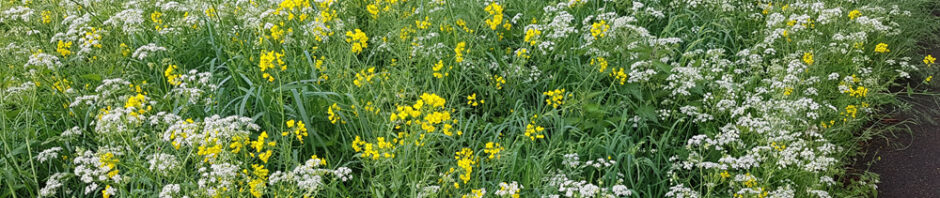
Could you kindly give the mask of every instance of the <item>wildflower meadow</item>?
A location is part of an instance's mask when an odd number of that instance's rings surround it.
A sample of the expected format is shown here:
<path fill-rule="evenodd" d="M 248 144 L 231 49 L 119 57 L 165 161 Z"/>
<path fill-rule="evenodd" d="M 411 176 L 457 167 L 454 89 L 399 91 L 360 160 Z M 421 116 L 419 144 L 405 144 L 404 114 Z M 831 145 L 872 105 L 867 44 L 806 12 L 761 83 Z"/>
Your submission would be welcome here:
<path fill-rule="evenodd" d="M 733 197 L 737 198 L 842 197 L 876 197 L 878 174 L 846 170 L 860 150 L 859 142 L 879 135 L 877 130 L 864 130 L 881 114 L 878 108 L 898 102 L 889 87 L 914 92 L 933 83 L 932 76 L 940 74 L 933 54 L 923 53 L 924 43 L 937 40 L 937 2 L 929 0 L 537 0 L 1 0 L 0 17 L 0 197 L 474 197 Z"/>

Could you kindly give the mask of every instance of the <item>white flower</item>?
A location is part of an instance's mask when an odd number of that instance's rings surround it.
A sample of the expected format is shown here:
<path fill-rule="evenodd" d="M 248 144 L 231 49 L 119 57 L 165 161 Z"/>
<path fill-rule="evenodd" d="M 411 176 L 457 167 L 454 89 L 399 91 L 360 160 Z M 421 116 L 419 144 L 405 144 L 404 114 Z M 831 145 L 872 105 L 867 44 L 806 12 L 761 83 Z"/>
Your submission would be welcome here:
<path fill-rule="evenodd" d="M 588 185 L 584 185 L 579 188 L 579 194 L 583 197 L 592 197 L 599 192 L 600 188 L 597 186 L 593 184 L 586 184 Z"/>
<path fill-rule="evenodd" d="M 518 193 L 522 187 L 523 186 L 519 185 L 516 181 L 511 182 L 513 183 L 508 183 L 502 182 L 499 184 L 500 188 L 499 190 L 495 192 L 496 195 L 501 196 L 510 196 L 514 195 Z"/>
<path fill-rule="evenodd" d="M 625 185 L 616 185 L 612 187 L 612 192 L 617 196 L 630 196 L 632 195 L 632 191 L 628 189 Z"/>
<path fill-rule="evenodd" d="M 173 198 L 173 195 L 175 195 L 179 193 L 180 192 L 180 188 L 179 184 L 169 184 L 164 186 L 159 194 L 159 197 L 162 198 Z"/>
<path fill-rule="evenodd" d="M 352 170 L 346 167 L 341 167 L 333 171 L 334 176 L 341 179 L 344 182 L 352 178 L 351 174 Z"/>
<path fill-rule="evenodd" d="M 132 57 L 136 58 L 140 60 L 147 58 L 150 53 L 161 51 L 165 51 L 168 50 L 164 47 L 158 46 L 154 43 L 150 43 L 148 44 L 140 47 L 133 52 Z"/>
<path fill-rule="evenodd" d="M 58 157 L 58 153 L 57 152 L 62 150 L 62 148 L 60 147 L 54 147 L 45 150 L 39 153 L 36 157 L 40 162 L 41 163 L 51 159 L 57 158 Z"/>
<path fill-rule="evenodd" d="M 60 172 L 61 173 L 56 173 L 49 177 L 49 178 L 46 182 L 46 186 L 41 189 L 40 188 L 39 197 L 47 197 L 52 196 L 57 193 L 56 192 L 58 188 L 62 186 L 64 181 L 62 180 L 66 175 L 66 173 Z"/>
<path fill-rule="evenodd" d="M 174 169 L 179 166 L 179 162 L 177 160 L 176 156 L 168 154 L 160 153 L 156 153 L 158 154 L 153 154 L 149 156 L 149 170 L 153 171 L 159 174 L 167 174 L 168 170 Z"/>

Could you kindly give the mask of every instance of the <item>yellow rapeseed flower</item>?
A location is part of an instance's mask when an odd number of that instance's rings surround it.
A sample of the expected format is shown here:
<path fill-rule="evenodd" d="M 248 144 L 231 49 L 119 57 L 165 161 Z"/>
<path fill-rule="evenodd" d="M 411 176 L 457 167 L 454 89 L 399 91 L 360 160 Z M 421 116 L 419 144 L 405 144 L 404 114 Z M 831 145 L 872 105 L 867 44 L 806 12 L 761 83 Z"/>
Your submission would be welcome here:
<path fill-rule="evenodd" d="M 874 52 L 881 53 L 886 53 L 891 51 L 888 48 L 888 44 L 883 43 L 879 43 L 876 47 L 874 51 Z"/>

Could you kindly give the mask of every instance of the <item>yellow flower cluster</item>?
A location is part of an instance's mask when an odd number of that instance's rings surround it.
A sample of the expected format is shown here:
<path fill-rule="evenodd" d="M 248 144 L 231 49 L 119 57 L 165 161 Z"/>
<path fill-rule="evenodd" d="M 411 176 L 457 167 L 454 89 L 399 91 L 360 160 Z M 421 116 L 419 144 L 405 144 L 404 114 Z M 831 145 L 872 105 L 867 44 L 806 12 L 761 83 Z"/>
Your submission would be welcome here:
<path fill-rule="evenodd" d="M 809 52 L 805 52 L 802 58 L 803 62 L 807 64 L 808 65 L 813 65 L 814 61 L 815 62 L 813 57 L 813 53 Z"/>
<path fill-rule="evenodd" d="M 270 149 L 264 151 L 265 144 L 266 146 L 271 147 L 277 146 L 275 141 L 265 142 L 265 140 L 269 137 L 265 131 L 261 131 L 263 132 L 257 137 L 255 141 L 250 141 L 249 144 L 251 148 L 253 148 L 256 153 L 250 153 L 250 157 L 256 157 L 262 161 L 263 163 L 267 163 L 268 159 L 273 155 L 273 151 Z"/>
<path fill-rule="evenodd" d="M 858 10 L 853 10 L 849 12 L 848 17 L 851 19 L 849 20 L 854 20 L 854 19 L 859 17 L 860 15 L 861 17 L 861 12 Z"/>
<path fill-rule="evenodd" d="M 352 44 L 351 51 L 352 52 L 358 54 L 360 54 L 363 50 L 364 49 L 368 47 L 368 43 L 367 43 L 369 39 L 366 34 L 359 29 L 358 28 L 353 31 L 347 31 L 346 34 L 346 42 L 350 43 Z"/>
<path fill-rule="evenodd" d="M 462 19 L 458 19 L 456 22 L 457 25 L 462 28 L 462 30 L 468 33 L 474 33 L 474 30 L 470 29 L 466 24 L 466 23 L 467 22 Z"/>
<path fill-rule="evenodd" d="M 270 82 L 274 82 L 274 77 L 270 74 L 266 72 L 269 69 L 280 67 L 281 72 L 282 71 L 286 70 L 287 67 L 282 58 L 284 55 L 283 50 L 280 54 L 273 51 L 262 50 L 259 65 L 261 72 L 263 72 L 262 77 Z"/>
<path fill-rule="evenodd" d="M 490 29 L 495 30 L 498 28 L 503 21 L 503 7 L 497 3 L 495 2 L 491 2 L 490 4 L 485 7 L 485 11 L 492 17 L 490 18 L 485 20 L 485 22 L 488 26 Z M 508 22 L 507 25 L 511 25 Z M 509 30 L 509 27 L 505 28 Z"/>
<path fill-rule="evenodd" d="M 590 61 L 590 65 L 595 65 L 599 67 L 599 72 L 605 72 L 605 71 L 608 66 L 608 61 L 603 57 L 595 57 L 597 58 L 592 58 Z"/>
<path fill-rule="evenodd" d="M 99 156 L 99 162 L 101 163 L 102 167 L 107 167 L 109 171 L 110 170 L 107 174 L 108 178 L 112 178 L 117 175 L 119 171 L 116 167 L 116 163 L 120 161 L 119 160 L 115 158 L 114 154 L 110 152 L 107 152 Z"/>
<path fill-rule="evenodd" d="M 862 86 L 858 86 L 858 87 L 853 89 L 852 87 L 848 87 L 850 88 L 844 92 L 847 93 L 851 96 L 857 97 L 863 97 L 867 96 L 868 90 L 868 89 Z"/>
<path fill-rule="evenodd" d="M 53 84 L 52 88 L 58 91 L 58 92 L 63 93 L 67 90 L 71 88 L 70 85 L 71 82 L 67 79 L 64 79 L 63 77 L 63 79 L 55 81 Z"/>
<path fill-rule="evenodd" d="M 536 139 L 544 139 L 545 135 L 541 133 L 545 130 L 544 127 L 536 125 L 535 121 L 538 117 L 537 113 L 536 115 L 535 115 L 531 118 L 529 124 L 526 125 L 526 128 L 524 132 L 524 135 L 533 141 Z"/>
<path fill-rule="evenodd" d="M 547 97 L 544 101 L 549 105 L 553 106 L 553 108 L 557 108 L 564 103 L 563 98 L 564 100 L 565 93 L 565 89 L 554 89 L 556 90 L 543 92 L 543 95 Z"/>
<path fill-rule="evenodd" d="M 932 57 L 933 56 L 928 54 L 923 60 L 924 63 L 929 66 L 935 63 L 936 58 Z"/>
<path fill-rule="evenodd" d="M 458 176 L 463 182 L 465 185 L 471 178 L 471 174 L 473 171 L 473 165 L 476 165 L 477 159 L 473 154 L 473 150 L 467 148 L 463 148 L 462 150 L 455 153 L 455 158 L 459 167 L 463 170 L 463 173 Z"/>
<path fill-rule="evenodd" d="M 470 193 L 468 194 L 462 195 L 462 197 L 460 198 L 481 198 L 483 197 L 485 193 L 485 189 L 483 188 L 479 188 L 481 189 L 472 189 Z"/>
<path fill-rule="evenodd" d="M 50 11 L 46 10 L 41 13 L 41 21 L 43 24 L 47 24 L 52 22 L 52 15 Z"/>
<path fill-rule="evenodd" d="M 308 136 L 307 128 L 306 128 L 304 123 L 301 121 L 290 120 L 286 122 L 287 127 L 291 129 L 293 131 L 289 132 L 282 132 L 281 136 L 286 136 L 292 133 L 301 144 L 303 143 L 303 138 L 307 136 Z"/>
<path fill-rule="evenodd" d="M 445 76 L 449 76 L 449 72 L 443 72 L 442 74 L 442 71 L 444 67 L 443 60 L 439 60 L 432 68 L 434 78 L 440 78 L 438 79 L 445 77 Z M 451 69 L 453 67 L 451 66 L 447 69 Z"/>
<path fill-rule="evenodd" d="M 504 87 L 502 85 L 506 84 L 506 81 L 503 77 L 498 75 L 495 75 L 491 78 L 496 89 L 496 90 L 500 90 Z"/>
<path fill-rule="evenodd" d="M 57 45 L 57 49 L 56 51 L 62 55 L 64 57 L 68 56 L 69 55 L 73 53 L 70 50 L 70 49 L 72 45 L 72 41 L 64 42 L 61 40 L 59 40 Z"/>
<path fill-rule="evenodd" d="M 528 55 L 528 52 L 526 48 L 521 48 L 516 51 L 515 56 L 521 58 L 526 59 L 530 58 L 530 55 Z"/>
<path fill-rule="evenodd" d="M 427 16 L 426 15 L 423 21 L 419 20 L 416 20 L 415 22 L 415 26 L 419 29 L 427 29 L 431 24 L 429 21 L 429 17 Z"/>
<path fill-rule="evenodd" d="M 175 72 L 173 72 L 177 69 L 177 65 L 168 65 L 166 70 L 164 71 L 164 75 L 166 78 L 168 83 L 175 86 L 179 85 L 181 83 L 180 79 L 178 79 L 180 76 L 180 74 L 175 74 Z"/>
<path fill-rule="evenodd" d="M 530 138 L 530 140 L 540 139 L 544 139 L 544 135 L 540 132 L 544 131 L 544 127 L 539 126 L 535 125 L 532 123 L 528 124 L 527 125 L 525 131 L 525 135 Z"/>
<path fill-rule="evenodd" d="M 352 82 L 358 87 L 362 87 L 362 85 L 371 83 L 373 78 L 375 77 L 375 67 L 371 67 L 365 70 L 361 70 L 357 73 L 355 75 L 356 79 Z"/>
<path fill-rule="evenodd" d="M 147 105 L 145 109 L 143 105 L 147 104 L 147 97 L 139 93 L 137 95 L 130 97 L 126 100 L 124 108 L 129 109 L 134 108 L 135 111 L 129 113 L 130 116 L 137 117 L 141 114 L 143 114 L 151 110 L 153 106 Z"/>
<path fill-rule="evenodd" d="M 398 106 L 395 112 L 390 115 L 390 121 L 398 123 L 396 129 L 400 128 L 402 123 L 406 125 L 420 125 L 423 132 L 428 133 L 437 132 L 439 127 L 442 133 L 448 136 L 453 136 L 455 131 L 452 131 L 454 125 L 458 120 L 452 119 L 450 111 L 445 109 L 446 100 L 435 94 L 423 93 L 417 101 L 413 105 L 407 106 Z M 462 131 L 456 131 L 457 135 L 462 135 Z M 420 141 L 415 143 L 421 145 Z"/>
<path fill-rule="evenodd" d="M 332 124 L 336 124 L 338 122 L 344 124 L 346 123 L 336 112 L 340 111 L 343 109 L 337 105 L 339 104 L 333 103 L 328 109 L 328 118 Z"/>
<path fill-rule="evenodd" d="M 881 53 L 886 53 L 891 51 L 888 48 L 888 44 L 883 43 L 879 43 L 878 45 L 877 43 L 875 50 L 874 48 L 874 52 Z"/>
<path fill-rule="evenodd" d="M 858 111 L 858 107 L 855 105 L 848 105 L 847 107 L 846 105 L 845 112 L 841 114 L 844 115 L 847 117 L 856 118 L 857 113 Z M 843 119 L 843 121 L 846 121 L 846 119 Z"/>
<path fill-rule="evenodd" d="M 498 159 L 500 158 L 500 154 L 499 153 L 505 149 L 498 143 L 491 142 L 487 142 L 485 145 L 484 152 L 486 154 L 488 154 L 488 159 L 494 159 L 494 158 Z"/>
<path fill-rule="evenodd" d="M 528 43 L 529 43 L 530 46 L 536 46 L 534 45 L 538 44 L 538 38 L 541 34 L 542 32 L 536 28 L 531 28 L 527 29 L 524 37 L 524 41 Z"/>
<path fill-rule="evenodd" d="M 263 166 L 265 165 L 256 164 L 252 164 L 252 179 L 248 182 L 249 190 L 251 195 L 257 198 L 261 197 L 266 186 L 267 177 L 269 172 L 270 171 Z"/>
<path fill-rule="evenodd" d="M 384 137 L 380 137 L 376 138 L 376 142 L 372 143 L 364 141 L 362 141 L 360 137 L 357 135 L 352 143 L 352 148 L 358 153 L 360 153 L 360 157 L 368 159 L 377 160 L 381 158 L 388 159 L 395 157 L 394 151 L 396 147 L 397 140 L 390 141 L 386 141 Z"/>
<path fill-rule="evenodd" d="M 459 63 L 464 61 L 464 52 L 467 51 L 466 48 L 466 43 L 464 42 L 459 42 L 456 46 L 454 50 L 455 52 L 455 62 Z"/>
<path fill-rule="evenodd" d="M 612 69 L 610 74 L 608 74 L 616 79 L 614 80 L 618 80 L 620 85 L 624 85 L 627 79 L 628 79 L 628 75 L 624 72 L 624 68 L 619 68 L 619 70 L 617 69 Z"/>
<path fill-rule="evenodd" d="M 591 34 L 594 39 L 605 37 L 610 27 L 605 20 L 601 20 L 601 21 L 593 23 L 590 30 Z"/>
<path fill-rule="evenodd" d="M 467 104 L 472 106 L 475 107 L 481 104 L 485 103 L 485 100 L 481 99 L 478 100 L 477 98 L 477 94 L 475 93 L 472 94 L 467 96 Z"/>

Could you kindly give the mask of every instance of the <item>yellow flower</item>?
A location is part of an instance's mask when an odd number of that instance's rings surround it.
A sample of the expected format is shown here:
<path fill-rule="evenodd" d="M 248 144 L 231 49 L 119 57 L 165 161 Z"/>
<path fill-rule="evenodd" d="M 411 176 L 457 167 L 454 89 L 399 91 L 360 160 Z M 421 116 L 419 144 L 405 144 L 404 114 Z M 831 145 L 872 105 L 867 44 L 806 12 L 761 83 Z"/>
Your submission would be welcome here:
<path fill-rule="evenodd" d="M 52 22 L 51 16 L 52 18 L 52 16 L 50 11 L 46 10 L 47 11 L 44 11 L 40 14 L 42 15 L 41 20 L 43 24 L 47 24 Z"/>
<path fill-rule="evenodd" d="M 853 20 L 858 17 L 862 15 L 861 14 L 859 10 L 853 10 L 849 12 L 848 17 L 851 19 L 849 20 Z"/>
<path fill-rule="evenodd" d="M 502 6 L 495 2 L 491 2 L 490 4 L 485 7 L 485 11 L 493 18 L 486 19 L 485 22 L 492 30 L 496 30 L 503 21 L 503 12 L 502 14 L 503 9 Z"/>
<path fill-rule="evenodd" d="M 888 44 L 883 43 L 879 43 L 876 47 L 874 51 L 875 52 L 879 53 L 883 53 L 890 52 L 890 50 L 888 48 Z"/>
<path fill-rule="evenodd" d="M 610 27 L 606 22 L 605 20 L 601 20 L 600 22 L 594 22 L 591 27 L 590 31 L 593 38 L 596 39 L 604 37 L 608 31 Z"/>
<path fill-rule="evenodd" d="M 356 78 L 353 83 L 358 87 L 362 87 L 362 85 L 370 83 L 375 76 L 375 67 L 370 67 L 369 69 L 365 70 L 360 70 L 360 72 L 356 73 L 355 76 Z"/>
<path fill-rule="evenodd" d="M 158 11 L 155 11 L 151 13 L 150 18 L 151 16 L 151 21 L 156 24 L 161 24 L 163 23 L 163 19 L 162 21 L 161 16 L 164 14 Z"/>
<path fill-rule="evenodd" d="M 64 57 L 69 55 L 73 53 L 70 50 L 72 43 L 71 41 L 67 42 L 63 42 L 62 40 L 59 40 L 57 46 L 57 52 L 61 54 Z"/>
<path fill-rule="evenodd" d="M 528 124 L 527 125 L 524 134 L 532 140 L 539 139 L 544 139 L 544 135 L 540 133 L 544 131 L 544 127 L 539 126 L 532 124 L 535 122 Z"/>
<path fill-rule="evenodd" d="M 813 57 L 814 57 L 813 53 L 809 52 L 805 52 L 802 58 L 804 63 L 806 63 L 808 65 L 813 65 L 814 61 L 815 62 Z"/>
<path fill-rule="evenodd" d="M 547 97 L 545 100 L 547 104 L 553 106 L 553 108 L 558 108 L 558 106 L 563 104 L 564 103 L 563 99 L 565 94 L 565 89 L 554 89 L 556 90 L 543 92 L 543 94 Z"/>
<path fill-rule="evenodd" d="M 269 82 L 274 80 L 273 76 L 266 72 L 267 69 L 271 69 L 279 67 L 281 71 L 286 70 L 286 65 L 282 59 L 284 55 L 283 50 L 280 54 L 273 51 L 262 50 L 261 55 L 259 62 L 259 67 L 262 73 L 262 78 L 267 79 Z"/>
<path fill-rule="evenodd" d="M 336 103 L 332 103 L 334 104 L 328 108 L 328 118 L 332 124 L 336 124 L 338 122 L 345 124 L 346 122 L 342 120 L 340 116 L 335 112 L 337 112 L 342 110 Z"/>
<path fill-rule="evenodd" d="M 477 105 L 485 103 L 485 100 L 479 99 L 481 100 L 477 100 L 477 94 L 475 93 L 472 94 L 467 96 L 467 104 L 476 107 L 474 106 L 479 106 Z"/>
<path fill-rule="evenodd" d="M 291 128 L 292 132 L 296 138 L 296 139 L 302 143 L 303 143 L 303 137 L 309 136 L 308 135 L 307 128 L 306 128 L 304 123 L 301 121 L 290 120 L 286 122 L 288 128 Z M 283 136 L 289 133 L 285 132 L 281 134 Z"/>
<path fill-rule="evenodd" d="M 492 79 L 496 88 L 496 90 L 501 90 L 503 84 L 506 84 L 506 80 L 502 77 L 498 75 L 494 75 L 491 79 Z"/>
<path fill-rule="evenodd" d="M 529 46 L 534 46 L 538 43 L 537 41 L 537 37 L 541 35 L 542 32 L 536 28 L 532 27 L 534 28 L 528 28 L 524 37 L 524 41 L 529 43 L 531 45 Z"/>
<path fill-rule="evenodd" d="M 592 58 L 590 62 L 591 65 L 596 65 L 601 68 L 599 68 L 599 72 L 605 72 L 605 71 L 608 66 L 608 61 L 603 57 L 595 57 L 597 58 Z"/>
<path fill-rule="evenodd" d="M 353 33 L 353 31 L 347 31 L 346 34 L 346 42 L 352 44 L 351 51 L 352 52 L 357 54 L 361 53 L 364 49 L 368 47 L 368 43 L 367 42 L 369 39 L 366 34 L 359 29 L 355 29 Z"/>
<path fill-rule="evenodd" d="M 427 16 L 426 15 L 423 21 L 416 20 L 415 23 L 417 28 L 420 29 L 426 29 L 432 24 L 429 21 L 429 17 Z"/>
<path fill-rule="evenodd" d="M 495 159 L 493 158 L 499 159 L 500 157 L 499 152 L 505 149 L 498 143 L 491 142 L 487 142 L 485 145 L 484 153 L 489 154 L 488 159 Z"/>
<path fill-rule="evenodd" d="M 932 76 L 929 76 L 924 80 L 929 83 L 931 81 L 933 76 L 931 75 Z"/>
<path fill-rule="evenodd" d="M 439 60 L 432 68 L 434 78 L 439 78 L 439 79 L 449 75 L 449 73 L 447 72 L 443 72 L 445 73 L 440 72 L 444 67 L 443 61 L 441 60 Z"/>
<path fill-rule="evenodd" d="M 455 61 L 458 63 L 463 62 L 464 58 L 463 57 L 464 53 L 466 50 L 466 43 L 464 42 L 459 42 L 455 48 L 454 50 L 455 52 Z"/>
<path fill-rule="evenodd" d="M 519 48 L 515 53 L 517 58 L 518 57 L 526 59 L 530 58 L 530 56 L 529 56 L 526 48 Z"/>
<path fill-rule="evenodd" d="M 101 191 L 102 193 L 102 197 L 105 198 L 109 198 L 111 196 L 108 191 L 112 188 L 111 187 L 110 185 L 106 185 L 106 187 Z"/>
<path fill-rule="evenodd" d="M 175 86 L 179 85 L 181 82 L 178 78 L 181 76 L 178 74 L 174 74 L 175 69 L 177 69 L 177 65 L 169 65 L 165 71 L 164 70 L 164 75 L 167 79 L 167 82 Z"/>
<path fill-rule="evenodd" d="M 471 174 L 473 170 L 473 165 L 477 164 L 476 163 L 476 158 L 473 154 L 472 150 L 468 148 L 463 148 L 462 150 L 455 153 L 455 157 L 458 161 L 457 163 L 459 167 L 463 169 L 463 174 L 460 174 L 459 177 L 465 185 L 471 178 Z"/>
<path fill-rule="evenodd" d="M 935 58 L 928 54 L 923 60 L 923 62 L 929 66 L 930 65 L 934 64 L 936 59 L 937 58 Z"/>
<path fill-rule="evenodd" d="M 620 85 L 624 85 L 628 78 L 628 75 L 624 72 L 624 68 L 619 68 L 619 70 L 615 69 L 612 69 L 612 71 L 610 74 L 610 76 L 612 76 L 617 80 L 619 81 Z"/>
<path fill-rule="evenodd" d="M 367 5 L 367 10 L 371 15 L 373 19 L 377 18 L 378 16 L 379 11 L 378 7 L 374 4 L 371 4 Z"/>

